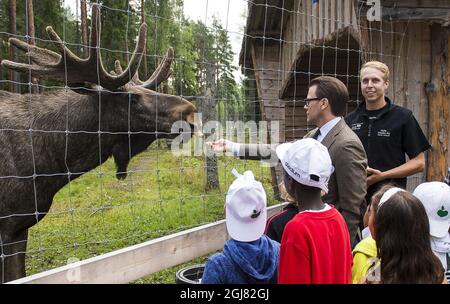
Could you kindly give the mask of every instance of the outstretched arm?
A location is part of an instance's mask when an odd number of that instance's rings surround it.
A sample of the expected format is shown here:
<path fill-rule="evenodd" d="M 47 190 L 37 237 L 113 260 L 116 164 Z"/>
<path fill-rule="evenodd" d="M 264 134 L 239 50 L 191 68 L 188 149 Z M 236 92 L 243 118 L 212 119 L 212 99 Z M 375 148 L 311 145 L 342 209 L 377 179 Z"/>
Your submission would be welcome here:
<path fill-rule="evenodd" d="M 376 169 L 370 168 L 367 169 L 367 173 L 370 175 L 367 178 L 367 185 L 368 187 L 374 184 L 383 180 L 389 179 L 402 178 L 410 176 L 417 173 L 422 172 L 425 168 L 425 156 L 424 151 L 404 164 L 389 170 L 383 172 Z"/>
<path fill-rule="evenodd" d="M 220 153 L 232 153 L 232 155 L 238 157 L 242 159 L 255 160 L 264 160 L 277 161 L 275 149 L 275 145 L 265 144 L 243 144 L 237 143 L 224 139 L 220 139 L 213 142 L 206 142 L 207 146 L 214 151 Z"/>

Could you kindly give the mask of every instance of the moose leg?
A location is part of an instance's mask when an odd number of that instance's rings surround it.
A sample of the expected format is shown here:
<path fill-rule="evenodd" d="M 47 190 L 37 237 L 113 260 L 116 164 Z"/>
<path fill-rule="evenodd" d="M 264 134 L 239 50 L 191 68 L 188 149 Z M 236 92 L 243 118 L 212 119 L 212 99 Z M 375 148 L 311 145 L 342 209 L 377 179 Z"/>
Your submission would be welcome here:
<path fill-rule="evenodd" d="M 25 256 L 27 241 L 28 233 L 28 229 L 16 234 L 12 236 L 5 235 L 1 235 L 0 246 L 0 257 L 1 261 L 0 270 L 0 279 L 2 283 L 8 282 L 17 279 L 21 278 L 25 276 Z"/>

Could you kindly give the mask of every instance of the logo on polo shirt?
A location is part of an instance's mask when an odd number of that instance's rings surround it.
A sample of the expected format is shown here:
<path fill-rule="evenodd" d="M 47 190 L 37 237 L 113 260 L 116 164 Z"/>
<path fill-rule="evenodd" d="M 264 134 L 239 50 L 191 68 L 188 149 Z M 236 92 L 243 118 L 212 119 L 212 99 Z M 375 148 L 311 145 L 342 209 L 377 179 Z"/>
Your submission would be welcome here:
<path fill-rule="evenodd" d="M 354 130 L 360 130 L 363 124 L 364 123 L 355 123 L 351 125 L 351 129 Z"/>
<path fill-rule="evenodd" d="M 380 137 L 390 137 L 390 132 L 386 130 L 382 129 L 378 131 L 377 135 Z"/>

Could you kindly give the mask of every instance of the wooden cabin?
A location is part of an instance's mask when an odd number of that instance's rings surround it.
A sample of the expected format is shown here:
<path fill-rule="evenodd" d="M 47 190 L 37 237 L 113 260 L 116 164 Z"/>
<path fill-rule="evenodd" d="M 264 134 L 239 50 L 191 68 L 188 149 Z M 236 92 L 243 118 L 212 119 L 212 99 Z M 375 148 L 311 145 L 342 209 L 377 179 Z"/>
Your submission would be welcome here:
<path fill-rule="evenodd" d="M 254 0 L 248 2 L 248 16 L 240 56 L 240 62 L 243 72 L 254 85 L 262 120 L 279 120 L 281 125 L 279 137 L 281 142 L 302 138 L 313 126 L 307 125 L 303 100 L 306 96 L 309 82 L 312 78 L 322 75 L 334 76 L 342 80 L 348 87 L 351 99 L 348 105 L 348 112 L 353 110 L 362 97 L 359 87 L 359 71 L 363 62 L 377 60 L 387 63 L 391 73 L 388 95 L 396 104 L 409 108 L 414 114 L 433 147 L 427 154 L 426 172 L 408 178 L 408 189 L 412 189 L 418 184 L 426 180 L 442 180 L 450 165 L 449 142 L 450 116 L 449 112 L 450 64 L 449 48 L 450 44 L 450 0 L 388 0 L 372 1 L 350 0 Z M 278 183 L 275 170 L 273 170 L 274 186 Z M 380 8 L 368 3 L 380 3 Z"/>

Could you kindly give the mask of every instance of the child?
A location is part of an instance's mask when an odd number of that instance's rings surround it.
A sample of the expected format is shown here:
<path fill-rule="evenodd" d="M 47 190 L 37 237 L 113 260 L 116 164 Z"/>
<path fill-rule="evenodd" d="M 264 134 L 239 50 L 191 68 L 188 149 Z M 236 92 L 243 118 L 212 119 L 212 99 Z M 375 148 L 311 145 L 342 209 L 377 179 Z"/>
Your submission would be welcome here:
<path fill-rule="evenodd" d="M 351 283 L 351 266 L 352 260 L 349 231 L 343 217 L 333 206 L 323 203 L 321 199 L 321 191 L 328 192 L 327 183 L 333 171 L 330 157 L 326 147 L 316 140 L 309 138 L 290 143 L 286 143 L 277 147 L 276 152 L 284 170 L 284 184 L 289 195 L 296 200 L 300 212 L 287 224 L 283 233 L 281 246 L 278 282 L 304 284 L 309 283 L 318 284 L 335 283 L 333 284 Z"/>
<path fill-rule="evenodd" d="M 401 191 L 395 192 L 391 189 L 384 193 L 378 206 L 375 201 L 372 207 L 377 212 L 371 212 L 369 219 L 369 225 L 373 237 L 376 241 L 377 248 L 380 261 L 380 267 L 374 270 L 379 271 L 379 277 L 374 280 L 368 279 L 373 276 L 371 270 L 366 278 L 365 283 L 370 283 L 421 284 L 426 283 L 438 284 L 444 282 L 444 275 L 442 266 L 438 259 L 433 253 L 431 249 L 429 237 L 429 224 L 427 215 L 423 206 L 419 200 L 409 192 Z"/>
<path fill-rule="evenodd" d="M 368 225 L 368 220 L 371 215 L 376 211 L 372 206 L 379 205 L 380 200 L 384 193 L 390 189 L 394 188 L 391 184 L 385 185 L 372 196 L 371 202 L 367 208 L 364 217 L 364 224 L 366 227 L 363 231 L 363 240 L 357 244 L 353 251 L 352 279 L 352 283 L 355 284 L 360 283 L 365 276 L 369 268 L 374 267 L 378 261 L 377 257 L 377 253 L 376 242 L 372 237 Z M 402 189 L 395 188 L 398 192 Z M 364 231 L 368 231 L 365 234 Z"/>
<path fill-rule="evenodd" d="M 230 186 L 226 197 L 226 226 L 231 239 L 225 243 L 223 252 L 215 254 L 209 258 L 206 264 L 201 282 L 205 284 L 245 284 L 276 283 L 279 255 L 279 244 L 263 234 L 267 218 L 266 201 L 266 194 L 261 183 L 255 180 L 252 171 L 247 171 L 241 176 L 233 169 L 234 174 L 238 177 Z"/>
<path fill-rule="evenodd" d="M 283 183 L 282 182 L 279 186 L 281 198 L 285 200 L 288 204 L 284 207 L 282 211 L 274 215 L 267 220 L 267 226 L 266 224 L 265 234 L 270 238 L 278 242 L 281 242 L 283 232 L 286 225 L 298 212 L 298 208 L 296 203 L 294 199 L 287 193 Z"/>
<path fill-rule="evenodd" d="M 413 194 L 421 201 L 425 208 L 430 224 L 431 246 L 434 253 L 439 259 L 446 272 L 446 278 L 449 283 L 450 281 L 450 236 L 449 232 L 450 226 L 450 188 L 447 184 L 440 182 L 428 182 L 420 184 L 415 190 Z"/>

